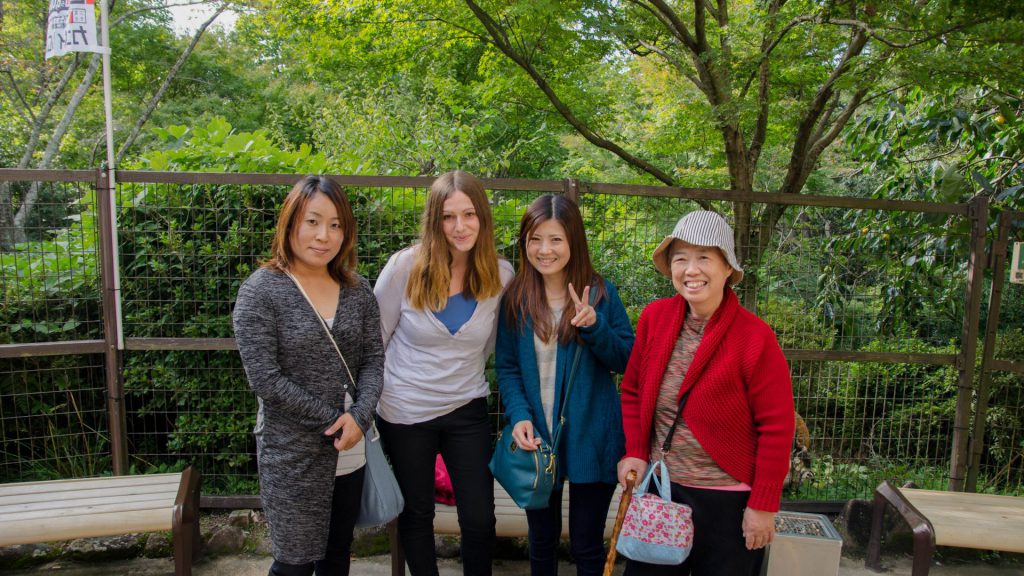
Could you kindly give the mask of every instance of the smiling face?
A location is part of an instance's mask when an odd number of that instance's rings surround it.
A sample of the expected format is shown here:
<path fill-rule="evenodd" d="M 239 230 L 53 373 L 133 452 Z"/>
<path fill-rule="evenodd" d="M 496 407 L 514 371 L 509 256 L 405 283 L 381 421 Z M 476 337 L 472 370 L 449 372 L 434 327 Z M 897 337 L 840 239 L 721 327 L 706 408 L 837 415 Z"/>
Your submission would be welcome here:
<path fill-rule="evenodd" d="M 561 282 L 565 269 L 570 259 L 570 247 L 565 229 L 559 221 L 554 219 L 548 219 L 537 225 L 532 231 L 527 239 L 526 254 L 529 263 L 544 277 L 545 281 L 555 280 L 557 286 L 565 283 Z"/>
<path fill-rule="evenodd" d="M 479 234 L 480 223 L 475 206 L 469 197 L 463 192 L 456 190 L 444 201 L 442 221 L 444 233 L 453 256 L 466 255 L 474 248 Z"/>
<path fill-rule="evenodd" d="M 301 209 L 293 225 L 289 240 L 293 256 L 291 266 L 298 272 L 310 272 L 319 273 L 324 271 L 340 250 L 344 238 L 344 234 L 336 206 L 325 194 L 318 192 L 311 197 Z"/>
<path fill-rule="evenodd" d="M 667 251 L 671 272 L 673 286 L 686 300 L 696 318 L 707 319 L 717 310 L 724 297 L 724 288 L 733 271 L 717 247 L 696 246 L 676 239 Z"/>

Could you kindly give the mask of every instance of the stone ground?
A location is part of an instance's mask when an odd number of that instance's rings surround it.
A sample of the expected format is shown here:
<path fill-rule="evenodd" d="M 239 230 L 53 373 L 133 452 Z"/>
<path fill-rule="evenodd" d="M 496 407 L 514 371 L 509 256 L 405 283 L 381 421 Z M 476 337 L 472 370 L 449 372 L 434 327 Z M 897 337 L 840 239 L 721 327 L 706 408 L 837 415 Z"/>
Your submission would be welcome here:
<path fill-rule="evenodd" d="M 174 576 L 173 561 L 169 558 L 140 558 L 96 564 L 89 564 L 62 560 L 42 565 L 32 569 L 7 571 L 6 574 L 26 576 L 44 574 L 67 576 Z M 265 576 L 271 561 L 268 557 L 251 554 L 240 554 L 199 561 L 194 567 L 193 576 Z M 937 565 L 930 570 L 930 576 L 1024 576 L 1024 566 L 1019 564 L 1009 565 L 988 565 L 980 563 Z M 390 558 L 386 556 L 374 556 L 353 560 L 351 573 L 355 576 L 385 576 L 390 574 Z M 508 576 L 529 574 L 528 562 L 503 560 L 495 563 L 494 576 Z M 839 571 L 839 576 L 878 576 L 874 573 L 864 568 L 862 559 L 843 557 Z M 889 576 L 910 576 L 912 571 L 909 557 L 886 557 L 885 562 Z M 455 576 L 463 574 L 458 561 L 453 559 L 439 560 L 440 576 Z M 560 576 L 575 575 L 573 565 L 563 562 L 559 570 Z M 615 574 L 622 574 L 622 563 L 617 566 Z"/>
<path fill-rule="evenodd" d="M 169 532 L 78 540 L 67 542 L 0 548 L 0 573 L 25 576 L 52 574 L 63 576 L 172 576 L 174 572 Z M 266 526 L 259 512 L 240 510 L 228 513 L 204 513 L 201 518 L 204 555 L 194 564 L 193 575 L 198 576 L 265 576 L 271 562 Z M 1024 555 L 998 554 L 962 549 L 940 548 L 930 574 L 934 576 L 1024 576 Z M 859 511 L 851 507 L 834 523 L 843 535 L 843 556 L 838 574 L 842 576 L 875 576 L 863 564 L 863 546 L 866 542 L 866 501 Z M 357 530 L 351 574 L 355 576 L 390 575 L 390 565 L 386 529 Z M 529 573 L 525 539 L 499 538 L 493 576 L 509 576 Z M 891 576 L 911 576 L 910 546 L 907 537 L 894 533 L 888 537 L 883 563 Z M 461 575 L 457 538 L 438 536 L 436 542 L 441 576 Z M 568 562 L 560 562 L 560 576 L 575 575 L 575 567 Z M 620 561 L 614 574 L 621 575 L 624 565 Z M 795 573 L 771 576 L 809 576 Z"/>

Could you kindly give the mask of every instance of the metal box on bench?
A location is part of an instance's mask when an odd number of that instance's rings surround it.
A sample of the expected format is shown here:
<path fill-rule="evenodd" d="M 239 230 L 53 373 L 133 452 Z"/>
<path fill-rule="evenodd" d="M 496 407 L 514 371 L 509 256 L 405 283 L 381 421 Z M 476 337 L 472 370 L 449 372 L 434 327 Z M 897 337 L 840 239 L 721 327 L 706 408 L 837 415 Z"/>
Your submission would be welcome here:
<path fill-rule="evenodd" d="M 840 562 L 842 539 L 828 518 L 824 515 L 781 511 L 776 515 L 776 534 L 766 553 L 760 576 L 837 576 Z"/>

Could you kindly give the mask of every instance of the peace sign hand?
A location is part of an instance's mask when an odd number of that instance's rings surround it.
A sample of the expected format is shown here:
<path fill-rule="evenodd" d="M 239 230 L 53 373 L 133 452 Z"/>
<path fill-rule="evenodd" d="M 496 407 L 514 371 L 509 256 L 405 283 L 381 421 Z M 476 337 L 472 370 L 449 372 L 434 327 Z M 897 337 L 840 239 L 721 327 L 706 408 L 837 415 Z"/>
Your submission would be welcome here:
<path fill-rule="evenodd" d="M 589 303 L 590 299 L 590 286 L 586 286 L 583 291 L 582 296 L 577 295 L 571 282 L 568 285 L 568 292 L 575 305 L 576 313 L 570 322 L 574 326 L 581 328 L 593 326 L 596 322 L 597 318 L 596 311 Z"/>

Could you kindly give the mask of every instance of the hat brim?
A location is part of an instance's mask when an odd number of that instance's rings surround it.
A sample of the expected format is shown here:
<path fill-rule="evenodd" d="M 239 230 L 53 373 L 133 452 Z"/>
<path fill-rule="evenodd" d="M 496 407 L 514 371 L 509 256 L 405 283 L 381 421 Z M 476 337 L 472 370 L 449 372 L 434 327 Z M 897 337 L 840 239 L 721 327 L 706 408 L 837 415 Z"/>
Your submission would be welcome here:
<path fill-rule="evenodd" d="M 673 241 L 679 239 L 672 235 L 667 235 L 655 249 L 652 255 L 653 262 L 656 268 L 662 275 L 671 279 L 671 268 L 666 253 Z M 732 270 L 729 281 L 729 285 L 736 285 L 741 281 L 744 275 L 743 271 L 730 266 Z"/>

